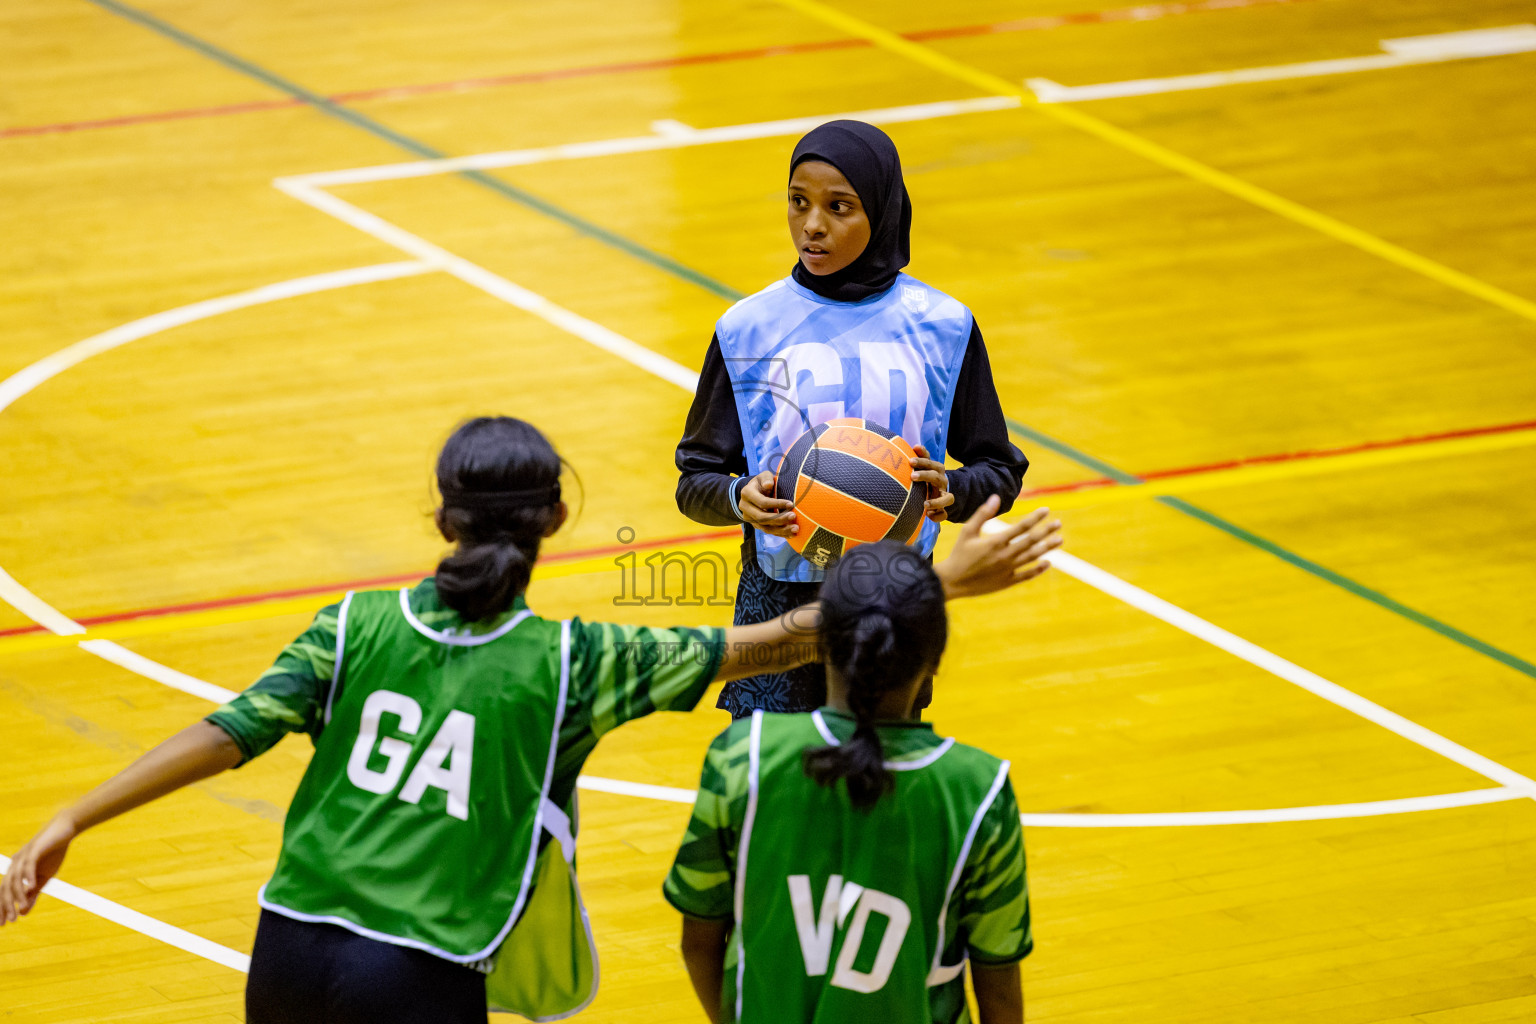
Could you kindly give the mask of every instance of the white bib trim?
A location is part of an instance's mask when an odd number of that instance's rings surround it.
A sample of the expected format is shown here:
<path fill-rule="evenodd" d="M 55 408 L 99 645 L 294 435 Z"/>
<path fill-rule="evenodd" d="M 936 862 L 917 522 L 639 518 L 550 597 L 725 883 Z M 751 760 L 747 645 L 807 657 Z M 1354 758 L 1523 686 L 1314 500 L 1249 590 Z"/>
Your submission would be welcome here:
<path fill-rule="evenodd" d="M 930 766 L 951 749 L 955 742 L 954 738 L 948 736 L 939 745 L 919 759 L 908 761 L 883 760 L 883 765 L 886 769 L 894 771 L 907 771 L 918 770 Z M 840 746 L 841 742 L 833 733 L 822 715 L 821 710 L 812 712 L 812 719 L 817 729 L 830 746 Z"/>
<path fill-rule="evenodd" d="M 560 682 L 544 778 L 540 795 L 540 808 L 534 819 L 531 843 L 518 895 L 504 925 L 488 945 L 480 950 L 465 955 L 454 954 L 425 942 L 383 933 L 337 916 L 307 914 L 269 901 L 266 897 L 266 884 L 258 892 L 258 903 L 263 908 L 296 920 L 337 925 L 359 935 L 394 945 L 422 950 L 455 963 L 472 965 L 484 960 L 496 952 L 518 919 L 527 900 L 538 855 L 540 836 L 546 828 L 547 809 L 555 806 L 548 799 L 558 748 L 558 739 L 568 694 L 571 652 L 570 620 L 561 622 Z M 498 630 L 499 636 L 532 612 L 525 611 Z M 432 634 L 412 617 L 406 608 L 407 617 L 420 632 Z M 569 819 L 555 807 L 565 824 L 565 831 L 570 834 Z M 407 590 L 401 590 L 403 607 L 406 601 Z M 485 637 L 476 637 L 475 642 L 487 642 Z"/>
<path fill-rule="evenodd" d="M 328 725 L 331 720 L 334 700 L 340 684 L 343 662 L 348 614 L 354 592 L 348 591 L 343 600 L 338 615 L 336 650 L 330 689 L 327 698 L 323 722 Z"/>
<path fill-rule="evenodd" d="M 927 983 L 928 987 L 935 987 L 951 981 L 963 971 L 969 955 L 963 952 L 959 963 L 951 965 L 941 965 L 946 936 L 946 923 L 948 908 L 961 877 L 981 821 L 1007 780 L 1011 764 L 1004 760 L 989 790 L 974 815 L 958 855 L 938 918 L 938 939 Z"/>
<path fill-rule="evenodd" d="M 491 642 L 505 635 L 523 621 L 532 615 L 532 611 L 526 608 L 492 631 L 484 634 L 477 635 L 435 630 L 425 625 L 412 611 L 409 605 L 410 588 L 401 588 L 400 593 L 400 603 L 402 612 L 409 624 L 419 633 L 437 642 L 454 646 L 480 646 Z"/>

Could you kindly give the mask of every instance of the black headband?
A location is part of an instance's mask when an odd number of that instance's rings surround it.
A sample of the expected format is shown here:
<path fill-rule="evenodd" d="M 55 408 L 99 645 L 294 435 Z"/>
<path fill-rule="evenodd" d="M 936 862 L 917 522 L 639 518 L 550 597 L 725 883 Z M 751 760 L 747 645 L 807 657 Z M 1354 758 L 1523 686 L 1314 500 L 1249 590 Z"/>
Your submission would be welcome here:
<path fill-rule="evenodd" d="M 560 483 L 556 482 L 546 486 L 507 491 L 463 490 L 452 488 L 440 488 L 444 504 L 462 508 L 495 511 L 518 506 L 550 506 L 560 501 L 561 493 Z"/>

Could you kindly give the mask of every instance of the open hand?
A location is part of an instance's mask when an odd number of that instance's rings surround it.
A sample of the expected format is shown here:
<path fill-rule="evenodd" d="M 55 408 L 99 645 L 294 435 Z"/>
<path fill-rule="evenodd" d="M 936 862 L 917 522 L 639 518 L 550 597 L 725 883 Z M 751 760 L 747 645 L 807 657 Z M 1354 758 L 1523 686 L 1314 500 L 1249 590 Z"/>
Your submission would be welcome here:
<path fill-rule="evenodd" d="M 775 478 L 773 473 L 765 470 L 753 477 L 742 487 L 738 506 L 740 513 L 747 524 L 775 536 L 787 538 L 799 533 L 792 501 L 773 496 Z"/>
<path fill-rule="evenodd" d="M 996 514 L 1002 501 L 993 494 L 963 526 L 958 540 L 951 554 L 935 568 L 944 586 L 947 598 L 981 595 L 996 592 L 1038 576 L 1049 568 L 1049 564 L 1042 557 L 1063 544 L 1060 520 L 1048 519 L 1049 509 L 1040 508 L 1016 522 L 989 529 L 983 528 Z"/>
<path fill-rule="evenodd" d="M 61 817 L 57 817 L 16 853 L 4 878 L 0 883 L 0 926 L 11 923 L 32 910 L 42 889 L 57 873 L 75 833 L 74 827 Z"/>
<path fill-rule="evenodd" d="M 910 461 L 913 469 L 912 478 L 914 482 L 925 482 L 928 486 L 928 497 L 924 504 L 925 515 L 937 523 L 948 519 L 948 506 L 954 502 L 956 496 L 947 489 L 947 475 L 943 463 L 929 458 L 926 448 L 921 445 L 915 445 L 913 450 L 918 456 Z"/>

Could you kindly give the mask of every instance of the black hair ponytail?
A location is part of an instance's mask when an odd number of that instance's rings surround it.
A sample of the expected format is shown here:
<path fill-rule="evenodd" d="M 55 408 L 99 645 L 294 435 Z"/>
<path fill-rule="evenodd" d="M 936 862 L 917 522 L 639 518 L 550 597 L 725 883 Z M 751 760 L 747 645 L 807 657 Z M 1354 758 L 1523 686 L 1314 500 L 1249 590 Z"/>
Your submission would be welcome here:
<path fill-rule="evenodd" d="M 875 724 L 883 695 L 933 671 L 948 639 L 942 586 L 928 561 L 896 540 L 855 547 L 829 573 L 821 589 L 823 655 L 829 670 L 837 672 L 847 687 L 847 698 L 857 724 L 853 736 L 844 743 L 809 749 L 803 754 L 803 770 L 819 784 L 828 786 L 844 779 L 853 804 L 866 811 L 895 786 L 894 776 L 884 763 L 883 749 Z"/>
<path fill-rule="evenodd" d="M 508 417 L 481 417 L 461 423 L 445 445 L 437 461 L 436 476 L 443 502 L 436 519 L 443 536 L 459 546 L 437 566 L 435 581 L 439 597 L 466 621 L 486 621 L 504 612 L 527 587 L 543 536 L 559 521 L 561 459 L 541 433 L 526 422 Z"/>

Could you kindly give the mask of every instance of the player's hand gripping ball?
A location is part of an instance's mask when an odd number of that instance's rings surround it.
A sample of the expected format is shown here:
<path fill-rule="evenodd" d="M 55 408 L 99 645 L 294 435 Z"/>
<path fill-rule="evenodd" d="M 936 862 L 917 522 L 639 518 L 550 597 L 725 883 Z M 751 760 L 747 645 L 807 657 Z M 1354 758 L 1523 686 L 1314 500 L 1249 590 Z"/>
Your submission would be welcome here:
<path fill-rule="evenodd" d="M 914 450 L 904 439 L 878 424 L 858 418 L 838 418 L 808 430 L 797 439 L 786 454 L 775 477 L 775 496 L 793 501 L 798 533 L 787 539 L 792 548 L 818 567 L 827 568 L 855 545 L 894 538 L 910 545 L 917 537 L 923 523 L 927 486 L 912 480 Z"/>

